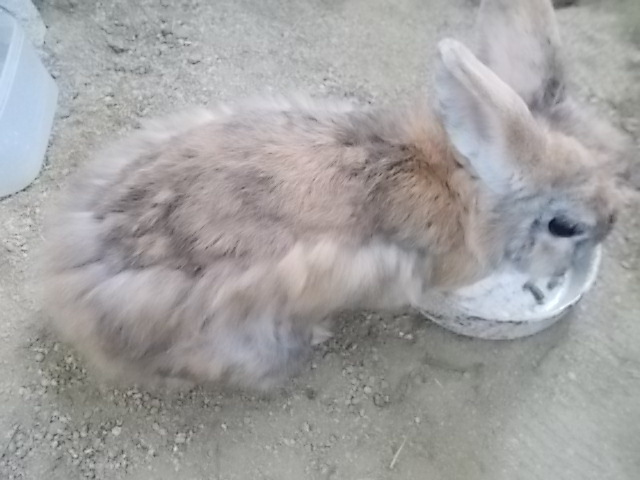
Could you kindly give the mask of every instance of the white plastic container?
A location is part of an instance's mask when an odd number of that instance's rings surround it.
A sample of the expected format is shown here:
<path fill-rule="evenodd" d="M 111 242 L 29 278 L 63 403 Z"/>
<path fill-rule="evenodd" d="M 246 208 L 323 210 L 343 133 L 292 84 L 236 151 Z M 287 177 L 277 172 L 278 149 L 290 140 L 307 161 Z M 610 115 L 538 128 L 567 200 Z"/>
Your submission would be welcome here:
<path fill-rule="evenodd" d="M 0 9 L 0 197 L 12 194 L 25 188 L 36 178 L 42 167 L 51 131 L 57 100 L 58 90 L 54 81 L 48 73 L 34 49 L 26 39 L 23 30 L 15 19 L 4 11 Z"/>

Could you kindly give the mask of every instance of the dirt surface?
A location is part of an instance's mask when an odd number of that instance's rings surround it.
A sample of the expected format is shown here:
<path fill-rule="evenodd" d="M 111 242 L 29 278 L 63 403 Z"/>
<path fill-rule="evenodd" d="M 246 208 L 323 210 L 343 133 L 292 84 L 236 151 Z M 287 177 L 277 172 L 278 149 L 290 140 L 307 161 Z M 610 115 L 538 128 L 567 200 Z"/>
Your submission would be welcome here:
<path fill-rule="evenodd" d="M 0 202 L 0 479 L 271 479 L 275 480 L 326 479 L 372 480 L 393 479 L 528 479 L 633 480 L 640 473 L 640 220 L 636 206 L 627 210 L 607 248 L 599 283 L 570 318 L 531 339 L 509 342 L 489 342 L 456 337 L 412 313 L 387 316 L 364 313 L 344 315 L 336 339 L 318 349 L 302 376 L 266 398 L 208 388 L 168 394 L 102 387 L 85 371 L 82 360 L 43 329 L 45 314 L 37 297 L 37 254 L 42 242 L 41 226 L 45 209 L 56 199 L 68 176 L 111 136 L 135 125 L 139 118 L 192 105 L 269 91 L 356 96 L 362 101 L 388 102 L 411 98 L 428 86 L 436 40 L 446 34 L 466 38 L 474 13 L 474 0 L 355 0 L 351 1 L 203 0 L 43 0 L 36 2 L 49 28 L 45 57 L 60 86 L 60 105 L 45 169 L 37 181 L 25 191 Z M 558 12 L 578 92 L 638 138 L 640 131 L 640 10 L 637 2 L 584 2 Z"/>

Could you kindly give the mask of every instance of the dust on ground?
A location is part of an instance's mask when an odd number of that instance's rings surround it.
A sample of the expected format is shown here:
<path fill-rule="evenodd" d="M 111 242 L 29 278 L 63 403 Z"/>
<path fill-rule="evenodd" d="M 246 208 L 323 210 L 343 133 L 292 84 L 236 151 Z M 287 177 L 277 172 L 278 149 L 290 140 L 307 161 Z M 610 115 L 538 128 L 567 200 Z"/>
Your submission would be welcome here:
<path fill-rule="evenodd" d="M 444 35 L 466 37 L 473 18 L 475 0 L 390 1 L 162 0 L 41 0 L 36 2 L 49 28 L 45 58 L 60 86 L 60 105 L 45 170 L 30 188 L 0 203 L 0 479 L 295 479 L 480 479 L 635 479 L 640 469 L 640 218 L 634 210 L 627 211 L 609 244 L 597 286 L 569 319 L 534 337 L 515 342 L 487 342 L 456 337 L 408 311 L 394 316 L 365 313 L 344 314 L 336 338 L 316 351 L 312 361 L 300 376 L 267 398 L 209 388 L 161 395 L 134 389 L 101 388 L 72 351 L 42 329 L 46 315 L 38 301 L 36 255 L 41 245 L 42 216 L 70 175 L 100 145 L 119 132 L 132 128 L 141 117 L 262 92 L 304 91 L 316 95 L 354 96 L 364 102 L 408 101 L 427 87 L 436 41 Z M 558 12 L 577 91 L 639 139 L 640 130 L 640 47 L 633 0 L 613 3 L 591 0 Z"/>

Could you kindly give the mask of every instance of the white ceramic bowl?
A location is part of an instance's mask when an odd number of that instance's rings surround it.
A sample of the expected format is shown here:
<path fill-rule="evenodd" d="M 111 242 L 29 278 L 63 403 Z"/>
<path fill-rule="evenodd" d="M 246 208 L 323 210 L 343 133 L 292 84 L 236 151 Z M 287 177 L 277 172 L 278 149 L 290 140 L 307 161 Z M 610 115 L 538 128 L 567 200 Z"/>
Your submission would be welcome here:
<path fill-rule="evenodd" d="M 568 312 L 592 286 L 597 275 L 601 259 L 601 247 L 597 248 L 577 259 L 573 266 L 555 287 L 549 288 L 548 281 L 536 281 L 533 290 L 524 286 L 529 283 L 523 274 L 511 271 L 498 273 L 473 285 L 449 294 L 432 293 L 420 310 L 426 317 L 445 328 L 462 335 L 486 339 L 513 339 L 532 335 L 547 328 L 565 316 Z"/>

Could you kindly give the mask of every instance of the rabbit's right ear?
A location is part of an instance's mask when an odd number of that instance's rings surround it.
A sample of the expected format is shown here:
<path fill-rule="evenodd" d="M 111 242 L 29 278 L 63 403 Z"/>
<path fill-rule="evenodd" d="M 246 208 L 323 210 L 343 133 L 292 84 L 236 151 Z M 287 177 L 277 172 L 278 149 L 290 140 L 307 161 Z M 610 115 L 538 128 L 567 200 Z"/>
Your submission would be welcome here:
<path fill-rule="evenodd" d="M 541 152 L 545 147 L 543 135 L 522 98 L 492 71 L 478 60 L 469 49 L 456 40 L 444 39 L 438 45 L 440 58 L 436 78 L 436 89 L 439 112 L 451 143 L 466 161 L 471 170 L 492 191 L 503 194 L 520 187 L 531 163 L 537 161 L 531 152 Z"/>
<path fill-rule="evenodd" d="M 532 110 L 547 108 L 561 101 L 565 94 L 565 81 L 560 54 L 560 41 L 557 23 L 551 0 L 482 0 L 479 11 L 476 26 L 478 36 L 476 53 L 479 59 L 490 68 L 519 95 Z"/>

